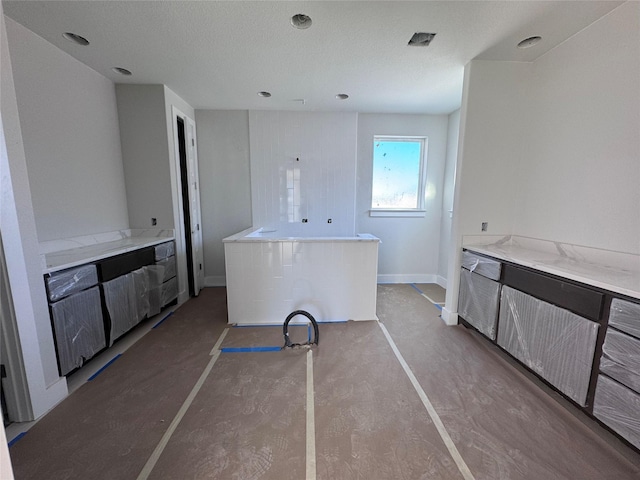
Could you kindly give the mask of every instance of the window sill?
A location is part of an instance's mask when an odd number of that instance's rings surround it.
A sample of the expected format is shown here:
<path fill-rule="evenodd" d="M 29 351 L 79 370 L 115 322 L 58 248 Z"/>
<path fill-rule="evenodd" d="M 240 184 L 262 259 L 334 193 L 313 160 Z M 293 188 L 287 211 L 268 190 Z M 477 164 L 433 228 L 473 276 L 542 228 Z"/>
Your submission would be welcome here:
<path fill-rule="evenodd" d="M 372 209 L 368 211 L 370 217 L 425 217 L 426 210 L 411 209 L 412 210 L 390 209 Z"/>

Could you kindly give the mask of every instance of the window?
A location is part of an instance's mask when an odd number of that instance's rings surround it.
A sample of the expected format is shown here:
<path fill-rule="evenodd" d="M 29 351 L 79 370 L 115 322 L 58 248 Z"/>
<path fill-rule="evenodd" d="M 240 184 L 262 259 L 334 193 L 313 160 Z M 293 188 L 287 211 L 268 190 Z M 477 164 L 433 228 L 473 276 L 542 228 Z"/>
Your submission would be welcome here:
<path fill-rule="evenodd" d="M 426 148 L 426 137 L 406 137 L 374 136 L 373 151 L 373 166 L 372 195 L 370 216 L 424 216 L 424 209 L 426 166 L 425 156 Z"/>

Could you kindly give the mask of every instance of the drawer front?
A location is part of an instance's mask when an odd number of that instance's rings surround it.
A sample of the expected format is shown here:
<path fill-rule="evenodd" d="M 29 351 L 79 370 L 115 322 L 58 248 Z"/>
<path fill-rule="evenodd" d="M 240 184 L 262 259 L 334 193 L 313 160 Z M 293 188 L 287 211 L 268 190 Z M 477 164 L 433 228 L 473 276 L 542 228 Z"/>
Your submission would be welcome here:
<path fill-rule="evenodd" d="M 611 303 L 609 319 L 609 325 L 616 327 L 617 329 L 625 332 L 637 338 L 640 338 L 640 304 L 614 298 Z"/>
<path fill-rule="evenodd" d="M 604 373 L 637 392 L 640 392 L 640 340 L 610 328 L 607 331 L 603 348 L 603 354 L 600 365 L 600 371 Z"/>
<path fill-rule="evenodd" d="M 492 340 L 496 339 L 496 327 L 500 287 L 499 283 L 477 274 L 473 273 L 463 268 L 461 270 L 458 311 L 458 315 L 483 334 Z"/>
<path fill-rule="evenodd" d="M 155 260 L 153 247 L 146 248 L 119 255 L 102 260 L 97 263 L 100 281 L 105 282 L 109 281 L 138 269 L 144 266 L 153 264 Z"/>
<path fill-rule="evenodd" d="M 470 271 L 491 279 L 496 281 L 500 279 L 501 269 L 501 262 L 464 250 L 462 256 L 462 267 Z"/>
<path fill-rule="evenodd" d="M 155 246 L 155 260 L 157 261 L 165 259 L 171 256 L 175 255 L 175 241 L 170 241 Z"/>
<path fill-rule="evenodd" d="M 594 416 L 619 434 L 637 448 L 640 448 L 640 395 L 615 381 L 599 374 L 595 395 L 593 412 Z"/>
<path fill-rule="evenodd" d="M 599 324 L 586 319 L 507 286 L 503 286 L 501 295 L 497 342 L 504 349 L 581 406 L 585 406 L 593 363 Z"/>
<path fill-rule="evenodd" d="M 560 307 L 592 320 L 599 320 L 601 316 L 604 294 L 594 290 L 576 285 L 572 283 L 509 265 L 503 265 L 503 280 L 504 284 Z"/>
<path fill-rule="evenodd" d="M 157 262 L 156 265 L 164 267 L 164 272 L 162 282 L 164 282 L 176 276 L 176 260 L 174 255 L 168 258 Z"/>
<path fill-rule="evenodd" d="M 45 276 L 45 281 L 47 288 L 48 296 L 50 301 L 57 301 L 65 297 L 96 285 L 98 281 L 96 265 L 90 264 L 66 270 L 53 273 L 49 276 Z"/>

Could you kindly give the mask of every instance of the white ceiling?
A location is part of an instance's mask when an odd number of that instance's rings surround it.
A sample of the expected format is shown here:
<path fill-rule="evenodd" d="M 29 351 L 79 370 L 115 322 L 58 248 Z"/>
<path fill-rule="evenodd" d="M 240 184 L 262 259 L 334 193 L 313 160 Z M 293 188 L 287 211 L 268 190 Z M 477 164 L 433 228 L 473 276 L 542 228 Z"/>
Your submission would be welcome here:
<path fill-rule="evenodd" d="M 100 73 L 118 83 L 164 84 L 197 109 L 270 109 L 448 114 L 460 107 L 464 65 L 474 58 L 509 61 L 532 61 L 618 6 L 622 2 L 602 1 L 412 1 L 324 1 L 308 2 L 286 1 L 3 1 L 4 13 Z M 429 47 L 410 47 L 406 44 L 414 32 L 432 32 L 437 34 Z M 306 31 L 291 27 L 290 16 L 300 13 L 308 14 L 314 23 Z M 85 36 L 92 43 L 88 46 L 75 45 L 61 37 L 65 31 Z M 544 38 L 537 46 L 524 50 L 515 48 L 519 41 L 535 34 Z M 133 71 L 133 77 L 124 77 L 110 71 L 115 65 Z M 339 101 L 334 97 L 340 93 L 350 94 L 349 100 Z M 257 91 L 272 92 L 272 98 L 257 97 Z"/>

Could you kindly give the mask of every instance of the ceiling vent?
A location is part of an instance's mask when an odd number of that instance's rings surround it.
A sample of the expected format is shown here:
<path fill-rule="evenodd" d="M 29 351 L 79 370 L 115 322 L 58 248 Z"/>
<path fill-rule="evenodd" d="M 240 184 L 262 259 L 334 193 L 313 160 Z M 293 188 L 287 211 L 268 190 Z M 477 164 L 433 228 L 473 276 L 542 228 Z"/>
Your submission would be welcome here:
<path fill-rule="evenodd" d="M 436 34 L 432 33 L 416 32 L 411 38 L 408 43 L 408 46 L 429 46 Z"/>
<path fill-rule="evenodd" d="M 312 23 L 312 19 L 308 16 L 304 14 L 297 14 L 291 17 L 291 23 L 295 28 L 300 29 L 306 29 L 310 27 Z"/>

